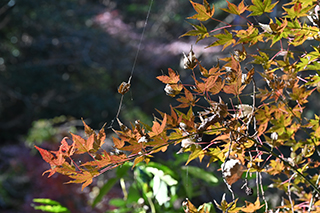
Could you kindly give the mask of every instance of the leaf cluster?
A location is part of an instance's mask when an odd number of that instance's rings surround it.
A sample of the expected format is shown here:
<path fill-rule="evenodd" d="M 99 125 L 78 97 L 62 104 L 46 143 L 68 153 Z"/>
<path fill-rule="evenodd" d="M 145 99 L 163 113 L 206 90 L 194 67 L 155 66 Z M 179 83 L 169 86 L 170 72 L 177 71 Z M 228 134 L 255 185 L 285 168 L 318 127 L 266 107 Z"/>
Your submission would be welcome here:
<path fill-rule="evenodd" d="M 320 209 L 315 195 L 320 193 L 318 186 L 320 177 L 317 173 L 319 165 L 316 155 L 320 155 L 319 145 L 320 134 L 319 115 L 309 118 L 305 116 L 306 108 L 311 96 L 319 90 L 319 77 L 317 72 L 320 59 L 319 46 L 314 46 L 312 51 L 299 52 L 294 50 L 310 41 L 319 42 L 319 26 L 310 25 L 298 18 L 311 15 L 308 12 L 318 14 L 315 8 L 319 7 L 316 1 L 293 1 L 283 6 L 282 18 L 270 19 L 269 24 L 258 23 L 255 25 L 246 18 L 270 14 L 278 2 L 274 3 L 269 0 L 252 0 L 251 5 L 246 6 L 243 0 L 238 6 L 229 2 L 224 11 L 242 17 L 248 24 L 240 29 L 234 29 L 231 24 L 222 22 L 226 26 L 208 31 L 204 22 L 209 20 L 216 21 L 213 17 L 216 8 L 205 0 L 201 4 L 190 1 L 197 14 L 188 18 L 198 20 L 200 25 L 191 24 L 194 29 L 181 36 L 196 36 L 198 41 L 207 38 L 215 40 L 207 47 L 222 46 L 222 50 L 239 45 L 241 49 L 235 49 L 231 54 L 210 68 L 206 68 L 191 49 L 188 55 L 184 55 L 184 68 L 190 72 L 190 78 L 186 84 L 177 71 L 169 68 L 167 73 L 156 78 L 165 84 L 165 93 L 174 98 L 179 104 L 174 107 L 170 106 L 170 113 L 159 112 L 161 118 L 154 118 L 153 125 L 149 126 L 138 120 L 128 128 L 118 120 L 120 130 L 114 130 L 117 136 L 113 138 L 113 152 L 100 149 L 106 137 L 103 129 L 97 134 L 84 123 L 87 139 L 72 134 L 72 139 L 63 139 L 59 151 L 49 151 L 37 147 L 44 160 L 50 164 L 49 177 L 57 172 L 71 177 L 74 183 L 82 183 L 82 189 L 92 183 L 92 178 L 102 173 L 132 160 L 134 167 L 141 162 L 149 163 L 154 154 L 167 151 L 169 145 L 178 145 L 182 147 L 178 153 L 189 153 L 186 165 L 197 158 L 201 162 L 205 157 L 209 159 L 207 166 L 220 161 L 223 178 L 234 199 L 228 203 L 224 196 L 220 202 L 215 202 L 217 207 L 224 212 L 254 212 L 260 209 L 269 210 L 269 205 L 264 195 L 261 172 L 273 177 L 272 186 L 282 190 L 287 194 L 284 204 L 274 208 L 280 210 L 300 210 L 302 205 L 308 204 L 308 212 L 316 212 Z M 249 175 L 257 174 L 257 191 L 261 190 L 262 198 L 258 195 L 254 203 L 246 202 L 245 206 L 238 206 L 232 190 L 232 185 L 245 175 L 245 182 Z M 210 212 L 205 204 L 196 209 L 188 199 L 184 204 L 184 212 Z M 92 159 L 82 164 L 74 164 L 74 154 L 88 154 Z M 280 49 L 274 54 L 259 48 L 260 43 L 271 47 L 279 45 Z M 246 183 L 243 187 L 248 195 L 253 193 Z M 257 52 L 249 51 L 252 46 L 256 46 Z M 256 84 L 256 78 L 262 79 L 263 83 Z M 303 78 L 304 73 L 312 74 L 308 77 Z M 247 10 L 249 16 L 243 16 Z M 126 93 L 121 89 L 120 94 Z"/>

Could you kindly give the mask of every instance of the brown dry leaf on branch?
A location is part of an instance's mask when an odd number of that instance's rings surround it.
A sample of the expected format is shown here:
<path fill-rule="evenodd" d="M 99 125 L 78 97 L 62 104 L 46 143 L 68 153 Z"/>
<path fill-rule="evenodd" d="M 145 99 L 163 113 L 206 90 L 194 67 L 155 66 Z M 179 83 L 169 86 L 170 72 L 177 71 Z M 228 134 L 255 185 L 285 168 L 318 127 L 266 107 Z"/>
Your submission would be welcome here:
<path fill-rule="evenodd" d="M 240 179 L 243 173 L 246 169 L 246 168 L 239 159 L 232 158 L 227 160 L 221 165 L 221 166 L 223 177 L 230 186 L 234 183 Z"/>
<path fill-rule="evenodd" d="M 118 88 L 118 93 L 122 94 L 123 95 L 129 91 L 130 87 L 131 86 L 129 82 L 128 83 L 124 82 L 122 82 L 120 86 Z"/>

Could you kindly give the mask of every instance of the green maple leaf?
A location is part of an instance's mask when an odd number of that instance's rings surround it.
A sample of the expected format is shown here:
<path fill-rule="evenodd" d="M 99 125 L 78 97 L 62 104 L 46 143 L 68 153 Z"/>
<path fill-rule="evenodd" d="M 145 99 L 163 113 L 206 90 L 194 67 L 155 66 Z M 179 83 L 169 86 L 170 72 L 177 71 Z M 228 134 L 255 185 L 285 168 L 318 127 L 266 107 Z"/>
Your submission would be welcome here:
<path fill-rule="evenodd" d="M 271 4 L 272 0 L 264 0 L 263 2 L 260 0 L 252 0 L 252 4 L 254 5 L 249 6 L 248 10 L 253 12 L 248 16 L 257 16 L 261 15 L 265 13 L 271 13 L 272 11 L 272 10 L 278 2 Z"/>
<path fill-rule="evenodd" d="M 283 7 L 287 14 L 288 15 L 284 17 L 288 17 L 292 19 L 301 17 L 306 16 L 307 16 L 307 12 L 312 9 L 312 6 L 305 4 L 304 4 L 300 2 L 296 2 L 291 8 L 287 8 Z"/>
<path fill-rule="evenodd" d="M 208 33 L 206 28 L 201 22 L 199 27 L 199 25 L 194 25 L 196 24 L 188 23 L 191 24 L 194 28 L 194 30 L 191 30 L 184 34 L 179 37 L 190 36 L 196 36 L 198 37 L 196 41 L 196 43 L 201 40 L 209 36 L 209 33 Z"/>
<path fill-rule="evenodd" d="M 226 33 L 222 34 L 218 34 L 213 36 L 219 39 L 218 40 L 206 47 L 209 48 L 207 47 L 215 46 L 224 45 L 223 48 L 223 50 L 227 47 L 232 44 L 235 44 L 236 40 L 234 38 L 233 40 L 233 36 L 232 33 L 231 33 L 226 30 L 223 31 Z"/>
<path fill-rule="evenodd" d="M 188 165 L 190 161 L 191 161 L 199 157 L 200 161 L 201 163 L 201 161 L 204 156 L 204 150 L 201 150 L 203 149 L 199 146 L 194 145 L 190 145 L 192 146 L 188 148 L 184 151 L 191 151 L 191 154 L 190 154 L 188 159 L 185 165 Z"/>

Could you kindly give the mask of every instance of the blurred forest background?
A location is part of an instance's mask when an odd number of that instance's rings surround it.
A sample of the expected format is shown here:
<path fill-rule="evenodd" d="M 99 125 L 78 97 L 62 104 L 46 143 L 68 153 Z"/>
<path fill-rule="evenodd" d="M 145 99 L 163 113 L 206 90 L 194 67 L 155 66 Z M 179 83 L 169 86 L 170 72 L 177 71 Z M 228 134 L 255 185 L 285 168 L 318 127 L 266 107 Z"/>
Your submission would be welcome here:
<path fill-rule="evenodd" d="M 113 188 L 99 208 L 91 209 L 87 202 L 95 196 L 92 189 L 88 187 L 82 193 L 80 184 L 62 185 L 69 180 L 57 174 L 49 179 L 40 175 L 49 167 L 34 150 L 33 145 L 40 145 L 44 148 L 55 149 L 64 136 L 69 136 L 69 132 L 76 132 L 82 129 L 81 117 L 94 129 L 100 129 L 107 121 L 107 128 L 115 117 L 118 108 L 121 95 L 116 92 L 121 82 L 128 81 L 147 14 L 150 1 L 144 0 L 0 0 L 0 164 L 0 212 L 34 212 L 30 204 L 35 197 L 45 197 L 59 201 L 73 212 L 104 212 L 109 209 L 108 199 L 123 196 L 121 189 Z M 155 78 L 170 68 L 180 71 L 182 77 L 190 74 L 188 70 L 183 70 L 181 66 L 182 52 L 188 53 L 192 44 L 198 59 L 211 66 L 224 56 L 219 47 L 203 49 L 213 41 L 195 43 L 195 38 L 178 37 L 191 29 L 185 18 L 194 15 L 194 10 L 188 0 L 154 0 L 131 83 L 131 90 L 125 96 L 120 118 L 123 122 L 128 124 L 136 119 L 151 124 L 156 108 L 167 112 L 172 99 L 165 95 L 164 85 Z M 215 18 L 229 22 L 233 21 L 234 17 L 230 16 L 218 9 L 226 6 L 226 1 L 214 1 L 216 10 Z M 217 23 L 209 23 L 213 30 Z M 206 198 L 199 202 L 206 202 L 213 199 Z M 111 134 L 111 129 L 107 129 L 107 134 Z M 118 128 L 116 122 L 113 127 Z M 228 1 L 236 3 L 241 1 Z M 229 54 L 228 49 L 224 54 Z M 107 173 L 104 178 L 109 178 Z M 219 195 L 224 192 L 225 187 Z"/>

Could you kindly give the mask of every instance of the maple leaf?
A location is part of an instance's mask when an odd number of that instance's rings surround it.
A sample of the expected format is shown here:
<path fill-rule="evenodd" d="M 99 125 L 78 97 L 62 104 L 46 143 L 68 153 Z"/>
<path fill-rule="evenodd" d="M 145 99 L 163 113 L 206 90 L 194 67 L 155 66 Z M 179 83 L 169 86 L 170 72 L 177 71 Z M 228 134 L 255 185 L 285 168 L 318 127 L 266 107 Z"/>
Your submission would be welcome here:
<path fill-rule="evenodd" d="M 120 150 L 122 151 L 126 151 L 131 152 L 132 155 L 141 153 L 146 146 L 145 143 L 138 143 L 136 139 L 135 140 L 131 139 L 133 140 L 129 140 L 130 145 L 127 145 L 121 148 Z"/>
<path fill-rule="evenodd" d="M 122 148 L 125 144 L 126 143 L 122 140 L 117 139 L 119 138 L 113 137 L 113 142 L 116 148 L 118 149 Z"/>
<path fill-rule="evenodd" d="M 236 41 L 233 37 L 232 33 L 231 33 L 225 29 L 224 28 L 224 32 L 223 34 L 219 34 L 212 36 L 219 39 L 208 46 L 206 48 L 212 47 L 213 46 L 217 46 L 224 45 L 222 50 L 224 50 L 224 49 L 232 44 L 235 44 L 236 42 Z"/>
<path fill-rule="evenodd" d="M 184 34 L 179 37 L 180 38 L 186 36 L 197 36 L 197 38 L 196 43 L 201 40 L 207 37 L 209 37 L 209 34 L 206 27 L 201 23 L 199 24 L 201 25 L 197 25 L 190 23 L 189 24 L 193 26 L 194 30 L 191 30 Z"/>
<path fill-rule="evenodd" d="M 158 122 L 154 121 L 153 124 L 152 128 L 152 132 L 149 133 L 150 138 L 151 137 L 161 134 L 164 130 L 166 126 L 167 119 L 167 115 L 165 113 L 162 121 L 162 122 L 161 126 Z"/>
<path fill-rule="evenodd" d="M 72 138 L 73 142 L 74 140 L 76 150 L 76 154 L 82 154 L 88 152 L 92 149 L 93 149 L 94 137 L 95 136 L 94 134 L 90 135 L 88 139 L 87 140 L 82 138 L 81 136 L 76 135 L 72 133 L 71 132 Z"/>
<path fill-rule="evenodd" d="M 291 30 L 291 35 L 295 36 L 294 37 L 294 40 L 289 43 L 295 46 L 298 46 L 302 44 L 308 39 L 314 39 L 318 40 L 319 34 L 319 28 L 314 26 L 308 26 L 304 23 L 302 27 L 299 29 L 295 29 L 292 34 L 292 32 Z M 309 62 L 311 61 L 310 59 Z"/>
<path fill-rule="evenodd" d="M 101 128 L 98 134 L 96 134 L 96 132 L 86 124 L 84 120 L 82 118 L 82 120 L 84 127 L 85 134 L 89 137 L 93 137 L 90 135 L 93 135 L 94 143 L 93 141 L 92 148 L 92 152 L 95 152 L 100 149 L 100 148 L 104 143 L 106 138 L 106 134 L 105 133 L 104 128 L 106 124 Z"/>
<path fill-rule="evenodd" d="M 100 130 L 98 134 L 96 135 L 95 133 L 94 140 L 93 147 L 96 152 L 105 142 L 106 136 L 104 128 L 104 125 Z"/>
<path fill-rule="evenodd" d="M 58 151 L 48 151 L 43 149 L 36 146 L 35 147 L 40 153 L 43 159 L 44 160 L 48 163 L 50 164 L 51 168 L 43 173 L 42 175 L 44 175 L 46 173 L 50 172 L 48 176 L 49 177 L 50 177 L 57 172 L 60 167 L 65 164 L 66 161 L 65 160 L 66 158 L 71 156 L 74 154 L 75 150 L 74 144 L 70 145 L 68 145 L 67 140 L 69 138 L 65 137 L 61 142 L 61 144 Z"/>
<path fill-rule="evenodd" d="M 228 94 L 233 94 L 237 96 L 241 94 L 243 89 L 247 86 L 246 85 L 242 85 L 241 80 L 239 77 L 237 80 L 233 82 L 228 84 L 223 87 L 223 91 Z"/>
<path fill-rule="evenodd" d="M 189 106 L 195 106 L 195 103 L 200 99 L 196 99 L 190 91 L 185 88 L 184 87 L 185 96 L 180 96 L 182 97 L 175 99 L 178 101 L 182 103 L 183 104 L 181 104 L 175 107 L 178 108 L 185 108 Z"/>
<path fill-rule="evenodd" d="M 260 56 L 258 55 L 252 55 L 253 59 L 254 58 L 256 59 L 251 63 L 258 64 L 262 65 L 265 70 L 267 70 L 271 67 L 272 61 L 273 60 L 270 60 L 268 55 L 265 52 L 259 51 Z"/>
<path fill-rule="evenodd" d="M 225 196 L 226 194 L 224 193 L 222 197 L 221 204 L 219 205 L 215 199 L 214 202 L 218 209 L 222 210 L 222 212 L 238 213 L 241 209 L 241 207 L 236 207 L 237 203 L 237 202 L 239 198 L 238 198 L 233 201 L 229 203 L 226 201 Z"/>
<path fill-rule="evenodd" d="M 51 165 L 51 169 L 44 171 L 42 175 L 46 174 L 46 173 L 50 172 L 48 176 L 49 177 L 50 177 L 57 172 L 57 166 L 58 166 L 62 165 L 65 160 L 62 157 L 62 156 L 57 157 L 55 156 L 50 152 L 46 150 L 36 146 L 35 147 L 40 153 L 43 159 L 44 160 Z"/>
<path fill-rule="evenodd" d="M 252 11 L 252 13 L 248 16 L 259 16 L 265 13 L 271 13 L 273 8 L 275 7 L 278 2 L 278 1 L 272 4 L 271 5 L 272 0 L 264 0 L 263 2 L 260 0 L 252 0 L 252 5 L 249 6 L 248 11 Z"/>
<path fill-rule="evenodd" d="M 179 116 L 178 118 L 176 111 L 175 113 L 175 109 L 171 106 L 173 105 L 170 105 L 171 116 L 167 115 L 167 126 L 171 126 L 169 127 L 173 128 L 179 125 L 181 121 L 182 117 L 183 116 Z M 156 109 L 163 118 L 164 116 L 166 114 L 162 112 Z"/>
<path fill-rule="evenodd" d="M 75 149 L 74 144 L 70 145 L 67 142 L 68 139 L 70 142 L 70 139 L 66 137 L 64 137 L 61 142 L 61 144 L 59 150 L 60 154 L 61 154 L 66 157 L 69 157 L 73 155 L 75 151 Z"/>
<path fill-rule="evenodd" d="M 269 25 L 273 33 L 282 33 L 284 30 L 286 26 L 287 28 L 288 22 L 286 18 L 284 20 L 283 18 L 280 22 L 277 18 L 276 21 L 276 23 L 273 23 L 273 21 L 271 18 L 270 21 Z"/>
<path fill-rule="evenodd" d="M 218 63 L 214 68 L 213 66 L 210 70 L 209 68 L 209 76 L 214 75 L 219 75 L 224 74 L 220 72 L 219 61 Z M 207 77 L 206 75 L 205 77 Z"/>
<path fill-rule="evenodd" d="M 233 32 L 237 33 L 236 34 L 235 36 L 239 38 L 236 44 L 244 44 L 249 43 L 249 46 L 251 46 L 257 43 L 258 42 L 264 42 L 263 39 L 263 34 L 260 34 L 258 29 L 256 28 L 252 25 L 247 24 L 248 28 L 245 30 L 234 30 Z"/>
<path fill-rule="evenodd" d="M 200 145 L 196 144 L 192 144 L 192 145 L 185 149 L 184 148 L 184 152 L 186 152 L 190 151 L 192 153 L 189 156 L 189 157 L 185 165 L 186 165 L 191 161 L 197 158 L 199 158 L 200 162 L 201 162 L 205 154 L 205 152 L 201 147 Z"/>
<path fill-rule="evenodd" d="M 304 4 L 300 2 L 295 2 L 291 8 L 288 8 L 282 7 L 285 11 L 287 15 L 288 16 L 284 16 L 292 19 L 297 18 L 307 16 L 307 12 L 311 10 L 312 8 L 312 6 L 310 5 Z"/>
<path fill-rule="evenodd" d="M 81 119 L 84 126 L 84 130 L 86 135 L 89 136 L 95 133 L 95 131 L 87 125 L 83 119 Z"/>
<path fill-rule="evenodd" d="M 73 144 L 69 146 L 66 140 L 68 140 L 68 138 L 66 136 L 61 142 L 61 144 L 58 151 L 51 151 L 51 153 L 55 155 L 51 162 L 50 163 L 51 168 L 56 168 L 56 166 L 60 166 L 64 163 L 66 158 L 68 158 L 73 155 L 76 150 L 75 149 L 74 144 Z M 50 173 L 49 177 L 53 175 L 54 174 Z"/>
<path fill-rule="evenodd" d="M 180 78 L 180 76 L 174 72 L 171 68 L 168 68 L 168 72 L 169 76 L 164 75 L 156 77 L 157 79 L 166 84 L 175 84 L 179 82 Z"/>
<path fill-rule="evenodd" d="M 143 155 L 141 156 L 140 156 L 136 158 L 135 159 L 133 163 L 132 169 L 139 163 L 143 161 L 144 161 L 148 164 L 150 160 L 151 159 L 147 156 Z"/>
<path fill-rule="evenodd" d="M 240 15 L 247 9 L 247 6 L 244 6 L 244 0 L 241 2 L 240 3 L 237 7 L 235 4 L 231 3 L 228 1 L 227 0 L 228 5 L 228 9 L 224 8 L 220 8 L 226 12 L 233 14 Z"/>
<path fill-rule="evenodd" d="M 298 83 L 298 81 L 297 80 L 293 88 L 292 89 L 292 94 L 291 92 L 290 96 L 292 99 L 292 100 L 296 101 L 301 105 L 302 105 L 308 102 L 307 98 L 310 96 L 315 89 L 311 90 L 307 90 L 307 88 L 303 85 L 299 86 Z"/>
<path fill-rule="evenodd" d="M 207 78 L 201 79 L 205 82 L 196 82 L 197 92 L 202 93 L 207 93 L 209 91 L 215 94 L 219 93 L 223 86 L 223 84 L 221 78 L 218 76 L 210 76 Z M 217 81 L 218 79 L 218 83 Z"/>
<path fill-rule="evenodd" d="M 277 158 L 276 160 L 271 160 L 269 165 L 270 165 L 271 168 L 267 170 L 267 173 L 271 175 L 275 175 L 278 174 L 283 173 L 285 168 L 283 163 L 282 161 L 280 162 L 281 161 Z"/>
<path fill-rule="evenodd" d="M 122 164 L 128 159 L 125 153 L 109 153 L 104 150 L 103 150 L 102 154 L 96 154 L 96 157 L 94 161 L 90 161 L 82 164 L 81 167 L 83 167 L 87 169 L 89 171 L 99 171 L 95 168 L 98 167 L 98 169 L 99 169 L 103 167 L 106 167 L 110 165 L 115 165 L 117 166 Z"/>
<path fill-rule="evenodd" d="M 73 180 L 70 181 L 65 184 L 74 183 L 82 183 L 82 190 L 87 186 L 91 184 L 92 183 L 92 179 L 96 176 L 100 174 L 98 171 L 92 172 L 87 171 L 83 171 L 80 173 L 74 174 L 70 176 Z"/>
<path fill-rule="evenodd" d="M 225 156 L 221 149 L 218 147 L 214 148 L 209 148 L 209 151 L 205 154 L 211 157 L 209 163 L 208 162 L 207 167 L 213 162 L 218 161 L 218 160 L 223 161 L 225 160 Z"/>
<path fill-rule="evenodd" d="M 196 19 L 200 21 L 206 21 L 212 17 L 215 11 L 214 6 L 210 7 L 206 0 L 202 1 L 204 2 L 203 5 L 198 3 L 196 3 L 190 0 L 190 2 L 194 8 L 197 13 L 198 14 L 193 15 L 192 17 L 188 17 L 188 19 Z"/>
<path fill-rule="evenodd" d="M 55 159 L 55 156 L 53 155 L 48 151 L 37 146 L 34 146 L 40 153 L 44 161 L 45 161 L 50 164 L 51 164 L 53 159 Z"/>
<path fill-rule="evenodd" d="M 188 213 L 198 213 L 198 210 L 187 198 L 186 201 L 185 200 L 182 204 L 185 209 L 186 207 L 185 212 Z"/>
<path fill-rule="evenodd" d="M 241 211 L 248 213 L 250 213 L 254 212 L 258 210 L 265 205 L 263 204 L 264 205 L 260 205 L 259 197 L 257 197 L 257 199 L 254 204 L 252 203 L 250 203 L 246 201 L 246 207 L 241 208 Z"/>

